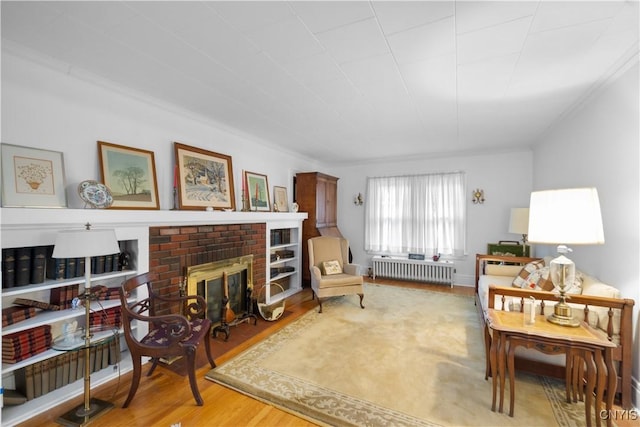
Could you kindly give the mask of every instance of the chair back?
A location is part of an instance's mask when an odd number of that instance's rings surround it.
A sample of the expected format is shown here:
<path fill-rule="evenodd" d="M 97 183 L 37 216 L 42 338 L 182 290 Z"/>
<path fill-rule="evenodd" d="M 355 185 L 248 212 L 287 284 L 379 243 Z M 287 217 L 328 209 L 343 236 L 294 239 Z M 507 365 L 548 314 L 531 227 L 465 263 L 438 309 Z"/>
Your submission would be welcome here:
<path fill-rule="evenodd" d="M 122 312 L 122 319 L 124 336 L 129 348 L 137 347 L 139 342 L 133 333 L 132 322 L 140 316 L 153 316 L 152 288 L 152 284 L 158 277 L 156 273 L 149 272 L 144 274 L 138 275 L 127 280 L 123 283 L 120 289 L 120 297 Z M 148 297 L 143 299 L 139 299 L 135 302 L 130 304 L 126 299 L 134 292 L 148 295 Z M 146 287 L 146 293 L 137 290 L 141 287 Z"/>
<path fill-rule="evenodd" d="M 327 261 L 338 260 L 342 269 L 348 262 L 348 252 L 349 244 L 347 240 L 339 237 L 321 236 L 308 239 L 308 250 L 310 267 L 314 266 L 320 268 L 323 262 Z"/>

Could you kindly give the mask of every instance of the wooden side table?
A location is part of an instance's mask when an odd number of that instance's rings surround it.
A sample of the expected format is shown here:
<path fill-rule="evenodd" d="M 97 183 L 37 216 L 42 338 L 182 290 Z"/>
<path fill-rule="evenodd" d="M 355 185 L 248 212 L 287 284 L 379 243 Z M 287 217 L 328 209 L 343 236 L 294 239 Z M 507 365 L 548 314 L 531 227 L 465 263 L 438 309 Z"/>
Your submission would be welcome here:
<path fill-rule="evenodd" d="M 606 334 L 591 327 L 583 322 L 577 327 L 560 326 L 549 322 L 541 315 L 536 316 L 535 324 L 525 325 L 522 313 L 489 309 L 487 315 L 487 323 L 494 333 L 489 356 L 493 382 L 492 387 L 492 411 L 495 411 L 498 382 L 500 391 L 499 412 L 503 409 L 505 378 L 505 360 L 507 358 L 510 389 L 510 417 L 514 414 L 515 384 L 514 353 L 518 345 L 540 350 L 552 348 L 555 353 L 565 353 L 567 362 L 566 386 L 567 402 L 572 403 L 571 392 L 577 390 L 583 380 L 582 372 L 575 374 L 578 369 L 583 370 L 582 360 L 586 365 L 585 418 L 588 427 L 592 425 L 591 411 L 593 392 L 595 387 L 596 426 L 601 426 L 601 420 L 598 414 L 602 404 L 606 384 L 606 410 L 611 411 L 616 388 L 617 376 L 613 362 L 612 352 L 616 345 L 608 340 Z M 606 426 L 612 426 L 612 420 L 608 417 Z"/>

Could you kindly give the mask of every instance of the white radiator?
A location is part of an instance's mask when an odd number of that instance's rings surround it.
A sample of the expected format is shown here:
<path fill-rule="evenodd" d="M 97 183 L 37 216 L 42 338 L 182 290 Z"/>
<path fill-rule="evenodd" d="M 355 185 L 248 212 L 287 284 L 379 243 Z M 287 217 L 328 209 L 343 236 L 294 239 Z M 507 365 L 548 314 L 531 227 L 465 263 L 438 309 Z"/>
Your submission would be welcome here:
<path fill-rule="evenodd" d="M 442 284 L 448 284 L 453 288 L 453 277 L 455 272 L 454 263 L 450 261 L 417 260 L 397 257 L 391 257 L 373 256 L 373 280 L 378 276 L 396 279 L 417 281 Z"/>

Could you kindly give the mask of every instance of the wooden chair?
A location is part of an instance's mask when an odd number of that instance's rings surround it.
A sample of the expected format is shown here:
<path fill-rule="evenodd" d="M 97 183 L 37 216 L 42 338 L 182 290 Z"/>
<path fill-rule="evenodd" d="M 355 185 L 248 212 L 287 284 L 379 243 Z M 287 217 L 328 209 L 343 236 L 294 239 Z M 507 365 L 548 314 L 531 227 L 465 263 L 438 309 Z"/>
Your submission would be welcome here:
<path fill-rule="evenodd" d="M 145 273 L 131 278 L 125 281 L 120 288 L 120 294 L 124 335 L 133 361 L 133 375 L 131 387 L 123 408 L 127 408 L 137 390 L 141 375 L 142 356 L 151 357 L 152 365 L 146 376 L 151 376 L 161 357 L 168 358 L 178 356 L 186 357 L 189 380 L 192 392 L 198 406 L 203 406 L 203 400 L 198 390 L 195 372 L 195 361 L 196 349 L 203 340 L 208 360 L 212 368 L 216 367 L 211 355 L 210 346 L 210 335 L 211 321 L 205 318 L 206 308 L 206 301 L 200 296 L 161 296 L 153 292 L 152 282 L 158 278 L 156 273 Z M 154 306 L 158 303 L 177 303 L 186 306 L 185 312 L 187 316 L 176 314 L 156 316 Z M 134 323 L 146 322 L 149 326 L 147 335 L 140 339 L 136 338 Z M 147 297 L 130 304 L 127 301 L 127 297 L 137 290 Z"/>

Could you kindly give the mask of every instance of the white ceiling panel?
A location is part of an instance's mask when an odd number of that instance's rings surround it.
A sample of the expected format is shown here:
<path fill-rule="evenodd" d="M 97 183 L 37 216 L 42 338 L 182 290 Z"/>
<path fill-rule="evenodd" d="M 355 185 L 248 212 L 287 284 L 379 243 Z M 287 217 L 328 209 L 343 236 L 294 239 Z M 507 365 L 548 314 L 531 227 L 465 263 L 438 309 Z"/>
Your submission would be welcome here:
<path fill-rule="evenodd" d="M 243 1 L 0 1 L 3 55 L 41 56 L 57 69 L 113 85 L 115 90 L 177 107 L 280 148 L 331 163 L 387 159 L 495 149 L 526 148 L 622 66 L 638 61 L 639 1 L 569 1 Z"/>

